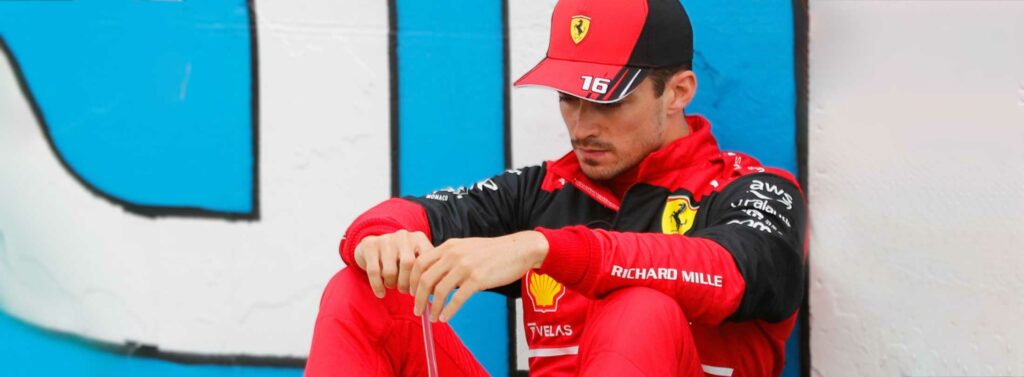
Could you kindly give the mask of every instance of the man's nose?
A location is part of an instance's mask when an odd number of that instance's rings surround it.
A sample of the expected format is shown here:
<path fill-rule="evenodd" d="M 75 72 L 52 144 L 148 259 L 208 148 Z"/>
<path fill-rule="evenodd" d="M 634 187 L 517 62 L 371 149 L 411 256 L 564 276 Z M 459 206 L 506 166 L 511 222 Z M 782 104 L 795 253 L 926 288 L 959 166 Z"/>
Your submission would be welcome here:
<path fill-rule="evenodd" d="M 582 140 L 592 136 L 598 136 L 600 120 L 595 111 L 594 107 L 587 101 L 580 100 L 577 107 L 574 112 L 573 126 L 570 131 L 572 139 Z"/>

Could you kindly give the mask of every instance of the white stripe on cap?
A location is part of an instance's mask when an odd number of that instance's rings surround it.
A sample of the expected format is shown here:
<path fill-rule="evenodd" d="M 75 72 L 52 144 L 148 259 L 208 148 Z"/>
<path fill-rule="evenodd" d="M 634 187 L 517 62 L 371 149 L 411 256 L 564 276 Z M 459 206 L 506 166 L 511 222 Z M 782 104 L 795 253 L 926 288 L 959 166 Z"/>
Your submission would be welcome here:
<path fill-rule="evenodd" d="M 616 101 L 620 100 L 629 94 L 634 81 L 641 72 L 643 70 L 637 70 L 636 72 L 627 84 L 623 91 L 620 94 L 618 98 L 613 101 Z"/>

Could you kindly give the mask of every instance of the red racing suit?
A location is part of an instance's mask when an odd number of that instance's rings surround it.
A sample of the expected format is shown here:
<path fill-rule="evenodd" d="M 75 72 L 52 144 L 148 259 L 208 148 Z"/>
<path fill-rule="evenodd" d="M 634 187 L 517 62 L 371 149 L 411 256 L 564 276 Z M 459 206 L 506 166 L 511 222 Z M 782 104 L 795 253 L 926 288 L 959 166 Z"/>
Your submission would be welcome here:
<path fill-rule="evenodd" d="M 436 246 L 451 238 L 499 236 L 533 228 L 545 234 L 551 248 L 541 268 L 529 273 L 515 284 L 493 290 L 523 300 L 524 322 L 530 353 L 530 374 L 548 376 L 574 376 L 580 336 L 587 330 L 586 316 L 595 301 L 625 286 L 650 287 L 674 299 L 690 322 L 690 328 L 704 372 L 710 375 L 780 375 L 784 364 L 784 344 L 793 327 L 802 298 L 806 253 L 806 205 L 796 180 L 784 171 L 763 167 L 751 157 L 719 150 L 707 120 L 697 115 L 686 118 L 692 133 L 650 154 L 637 166 L 608 183 L 598 184 L 584 177 L 574 153 L 543 165 L 514 170 L 465 188 L 441 190 L 424 196 L 388 200 L 360 216 L 349 228 L 340 248 L 343 260 L 354 267 L 353 250 L 363 237 L 388 233 L 401 229 L 425 232 Z M 621 331 L 629 332 L 630 323 L 621 323 Z M 644 339 L 635 339 L 636 347 L 643 347 Z"/>

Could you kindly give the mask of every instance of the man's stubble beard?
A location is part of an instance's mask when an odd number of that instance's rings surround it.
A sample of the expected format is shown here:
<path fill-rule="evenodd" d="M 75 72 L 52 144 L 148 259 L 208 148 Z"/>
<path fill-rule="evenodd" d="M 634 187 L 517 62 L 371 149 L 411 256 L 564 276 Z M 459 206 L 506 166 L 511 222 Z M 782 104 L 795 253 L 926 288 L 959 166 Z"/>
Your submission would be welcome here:
<path fill-rule="evenodd" d="M 591 161 L 584 159 L 581 163 L 581 169 L 587 178 L 597 181 L 606 181 L 614 178 L 638 164 L 648 155 L 661 147 L 661 142 L 664 132 L 664 120 L 660 117 L 656 117 L 657 121 L 656 126 L 656 131 L 652 137 L 641 141 L 642 148 L 643 152 L 633 156 L 622 156 L 620 163 L 613 166 L 608 166 L 604 168 L 595 168 Z"/>

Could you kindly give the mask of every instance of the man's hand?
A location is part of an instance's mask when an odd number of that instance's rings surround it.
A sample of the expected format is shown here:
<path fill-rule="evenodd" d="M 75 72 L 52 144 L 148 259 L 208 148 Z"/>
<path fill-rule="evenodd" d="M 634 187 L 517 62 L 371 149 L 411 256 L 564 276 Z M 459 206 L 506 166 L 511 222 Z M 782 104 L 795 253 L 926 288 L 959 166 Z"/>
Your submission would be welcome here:
<path fill-rule="evenodd" d="M 493 238 L 477 238 L 451 239 L 434 249 L 420 253 L 411 272 L 409 284 L 415 296 L 414 313 L 420 316 L 430 295 L 434 295 L 435 301 L 431 308 L 431 320 L 447 322 L 473 294 L 479 291 L 502 286 L 513 282 L 525 275 L 529 269 L 541 267 L 548 250 L 547 239 L 541 233 L 534 231 L 525 231 L 505 236 Z M 444 301 L 454 288 L 459 288 L 448 304 L 444 306 Z"/>
<path fill-rule="evenodd" d="M 428 251 L 433 250 L 433 246 L 424 233 L 401 230 L 393 233 L 377 236 L 364 237 L 357 246 L 354 252 L 354 258 L 358 266 L 366 271 L 369 282 L 375 295 L 379 298 L 384 298 L 386 288 L 396 288 L 403 293 L 409 293 L 410 274 L 418 255 Z"/>

